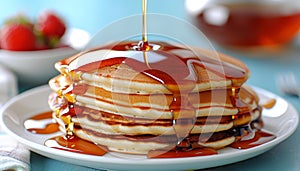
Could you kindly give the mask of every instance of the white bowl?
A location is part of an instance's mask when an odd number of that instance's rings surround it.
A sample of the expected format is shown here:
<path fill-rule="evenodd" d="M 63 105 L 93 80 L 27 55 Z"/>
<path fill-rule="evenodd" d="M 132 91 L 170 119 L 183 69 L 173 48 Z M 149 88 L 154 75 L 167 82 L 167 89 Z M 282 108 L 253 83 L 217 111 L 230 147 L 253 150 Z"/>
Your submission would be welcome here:
<path fill-rule="evenodd" d="M 56 62 L 80 52 L 80 50 L 84 48 L 90 38 L 90 36 L 86 31 L 78 29 L 69 29 L 61 40 L 65 43 L 71 47 L 64 47 L 52 49 L 33 51 L 18 51 L 0 50 L 0 63 L 8 69 L 12 71 L 17 77 L 19 85 L 23 88 L 29 88 L 43 84 L 47 84 L 49 80 L 53 77 L 59 73 L 55 70 L 54 65 Z"/>

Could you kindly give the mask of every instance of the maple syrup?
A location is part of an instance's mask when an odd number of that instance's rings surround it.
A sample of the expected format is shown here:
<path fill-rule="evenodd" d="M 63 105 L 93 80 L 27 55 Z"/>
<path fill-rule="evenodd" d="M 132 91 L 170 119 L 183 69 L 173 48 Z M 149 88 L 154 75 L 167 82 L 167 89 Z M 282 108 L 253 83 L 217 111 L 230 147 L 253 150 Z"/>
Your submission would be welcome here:
<path fill-rule="evenodd" d="M 241 149 L 247 149 L 251 148 L 264 144 L 273 140 L 277 137 L 276 136 L 272 134 L 259 130 L 254 130 L 256 131 L 249 133 L 254 135 L 250 136 L 252 138 L 242 138 L 230 145 L 232 148 Z"/>
<path fill-rule="evenodd" d="M 33 133 L 38 134 L 49 134 L 54 133 L 59 131 L 59 127 L 57 123 L 53 121 L 52 116 L 53 111 L 47 111 L 33 116 L 33 117 L 27 119 L 24 123 L 24 125 L 25 129 Z"/>
<path fill-rule="evenodd" d="M 217 0 L 205 1 L 208 3 L 204 4 L 196 0 L 187 0 L 187 10 L 190 12 L 196 26 L 209 38 L 222 45 L 233 47 L 264 47 L 279 46 L 290 42 L 298 33 L 300 29 L 300 8 L 298 2 L 289 0 L 287 1 L 282 0 L 274 1 L 269 0 L 255 1 L 239 1 Z"/>
<path fill-rule="evenodd" d="M 148 158 L 177 158 L 188 157 L 205 156 L 218 154 L 217 150 L 216 150 L 212 148 L 203 147 L 199 147 L 197 148 L 193 148 L 193 150 L 184 150 L 186 151 L 175 149 L 174 148 L 170 150 L 171 149 L 165 149 L 167 150 L 161 149 L 149 151 L 149 152 L 147 155 Z"/>
<path fill-rule="evenodd" d="M 108 149 L 105 147 L 86 141 L 75 136 L 67 137 L 69 136 L 59 136 L 51 138 L 47 140 L 46 140 L 44 144 L 49 147 L 58 149 L 77 153 L 86 154 L 92 155 L 101 156 L 107 153 Z"/>
<path fill-rule="evenodd" d="M 142 47 L 146 45 L 146 46 L 148 45 L 147 30 L 147 0 L 142 0 L 142 17 L 143 15 L 142 26 L 143 29 L 142 34 L 142 42 L 145 44 L 141 45 Z M 147 46 L 146 49 L 147 51 Z"/>
<path fill-rule="evenodd" d="M 106 147 L 101 146 L 81 139 L 75 136 L 61 135 L 63 136 L 57 136 L 49 139 L 44 142 L 45 145 L 49 147 L 67 151 L 85 154 L 101 156 L 105 154 L 108 151 Z M 51 134 L 59 132 L 59 124 L 54 121 L 52 117 L 53 111 L 46 111 L 48 112 L 43 112 L 35 115 L 32 117 L 27 119 L 24 123 L 25 129 L 32 133 L 37 134 Z"/>
<path fill-rule="evenodd" d="M 269 100 L 262 104 L 260 105 L 263 107 L 267 109 L 270 109 L 274 107 L 276 103 L 276 99 L 269 99 Z"/>

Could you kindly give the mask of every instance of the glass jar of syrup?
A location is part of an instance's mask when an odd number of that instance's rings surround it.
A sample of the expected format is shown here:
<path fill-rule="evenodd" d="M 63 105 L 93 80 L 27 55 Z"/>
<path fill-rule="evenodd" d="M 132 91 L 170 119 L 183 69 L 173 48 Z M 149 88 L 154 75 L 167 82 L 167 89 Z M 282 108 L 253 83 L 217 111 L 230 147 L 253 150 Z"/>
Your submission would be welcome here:
<path fill-rule="evenodd" d="M 286 44 L 296 37 L 300 28 L 300 0 L 218 0 L 186 0 L 186 9 L 191 18 L 193 23 L 211 40 L 219 44 L 231 47 L 261 47 L 280 46 Z"/>

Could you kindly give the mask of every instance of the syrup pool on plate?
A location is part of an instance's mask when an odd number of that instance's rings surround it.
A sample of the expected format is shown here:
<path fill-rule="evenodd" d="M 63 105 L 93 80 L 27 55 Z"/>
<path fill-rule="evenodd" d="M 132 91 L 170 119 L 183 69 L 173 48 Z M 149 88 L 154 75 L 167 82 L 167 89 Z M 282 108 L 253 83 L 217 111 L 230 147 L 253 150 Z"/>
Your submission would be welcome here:
<path fill-rule="evenodd" d="M 40 134 L 48 134 L 55 133 L 59 131 L 59 126 L 54 120 L 53 122 L 52 113 L 53 113 L 52 111 L 49 111 L 38 114 L 37 114 L 32 117 L 27 119 L 24 123 L 24 125 L 25 129 L 33 133 Z"/>

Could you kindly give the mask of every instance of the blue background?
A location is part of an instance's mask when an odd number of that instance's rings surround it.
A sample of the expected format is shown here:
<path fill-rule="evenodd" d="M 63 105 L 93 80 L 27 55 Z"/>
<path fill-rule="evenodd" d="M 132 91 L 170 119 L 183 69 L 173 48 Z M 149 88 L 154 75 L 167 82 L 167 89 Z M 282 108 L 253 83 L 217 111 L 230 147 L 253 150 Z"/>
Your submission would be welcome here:
<path fill-rule="evenodd" d="M 141 14 L 142 6 L 142 0 L 32 0 L 28 1 L 20 0 L 14 0 L 6 1 L 2 0 L 1 5 L 0 17 L 0 21 L 2 21 L 6 18 L 19 12 L 23 13 L 27 15 L 32 18 L 34 18 L 42 11 L 46 9 L 52 9 L 56 11 L 64 17 L 67 23 L 70 27 L 74 27 L 84 29 L 93 34 L 99 30 L 112 22 L 124 17 L 127 17 L 132 15 Z M 148 12 L 153 13 L 160 13 L 167 14 L 185 19 L 184 0 L 152 0 L 148 2 Z"/>

